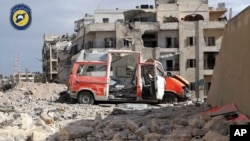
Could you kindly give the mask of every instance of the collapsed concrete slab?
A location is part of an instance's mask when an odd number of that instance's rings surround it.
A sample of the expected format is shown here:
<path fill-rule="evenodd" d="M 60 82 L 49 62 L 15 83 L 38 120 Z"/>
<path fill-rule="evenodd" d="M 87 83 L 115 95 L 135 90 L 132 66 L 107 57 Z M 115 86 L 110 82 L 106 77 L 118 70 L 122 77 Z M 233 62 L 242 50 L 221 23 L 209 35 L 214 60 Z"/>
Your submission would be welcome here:
<path fill-rule="evenodd" d="M 249 102 L 250 96 L 250 89 L 249 85 L 250 79 L 250 58 L 249 54 L 250 50 L 249 45 L 250 47 L 250 6 L 244 10 L 228 22 L 224 31 L 224 33 L 220 53 L 217 58 L 215 68 L 213 74 L 212 85 L 209 93 L 207 102 L 213 106 L 220 106 L 232 103 L 235 103 L 240 111 L 247 115 L 249 118 L 250 114 L 249 108 L 250 104 Z"/>

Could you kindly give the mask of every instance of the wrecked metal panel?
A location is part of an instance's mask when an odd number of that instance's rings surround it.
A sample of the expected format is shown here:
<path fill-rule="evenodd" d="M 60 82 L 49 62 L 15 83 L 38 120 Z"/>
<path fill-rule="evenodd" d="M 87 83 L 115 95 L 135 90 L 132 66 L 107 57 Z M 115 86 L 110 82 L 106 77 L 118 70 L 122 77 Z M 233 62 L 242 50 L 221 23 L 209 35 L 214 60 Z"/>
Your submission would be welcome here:
<path fill-rule="evenodd" d="M 228 113 L 230 113 L 237 112 L 238 110 L 235 105 L 236 104 L 231 103 L 233 104 L 229 104 L 221 107 L 216 107 L 208 110 L 202 113 L 204 113 L 208 115 L 214 117 L 212 116 L 224 115 Z"/>

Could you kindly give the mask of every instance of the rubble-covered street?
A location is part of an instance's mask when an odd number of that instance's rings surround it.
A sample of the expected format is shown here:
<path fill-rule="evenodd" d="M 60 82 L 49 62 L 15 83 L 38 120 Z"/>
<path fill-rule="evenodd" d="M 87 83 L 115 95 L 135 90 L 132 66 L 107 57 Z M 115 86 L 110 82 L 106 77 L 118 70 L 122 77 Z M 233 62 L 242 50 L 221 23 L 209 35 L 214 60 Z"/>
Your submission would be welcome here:
<path fill-rule="evenodd" d="M 37 83 L 21 82 L 14 88 L 1 94 L 0 119 L 1 128 L 0 131 L 0 140 L 5 141 L 24 141 L 28 140 L 37 141 L 56 141 L 54 140 L 63 141 L 73 140 L 76 141 L 102 141 L 106 140 L 121 141 L 138 141 L 142 140 L 147 141 L 196 141 L 202 140 L 209 141 L 217 139 L 221 141 L 225 140 L 229 140 L 229 122 L 222 116 L 212 118 L 204 114 L 198 114 L 202 111 L 207 110 L 206 106 L 197 104 L 195 105 L 188 102 L 176 104 L 157 104 L 153 105 L 147 104 L 117 103 L 113 104 L 99 103 L 99 105 L 69 104 L 57 102 L 60 92 L 67 88 L 61 84 L 48 84 Z"/>

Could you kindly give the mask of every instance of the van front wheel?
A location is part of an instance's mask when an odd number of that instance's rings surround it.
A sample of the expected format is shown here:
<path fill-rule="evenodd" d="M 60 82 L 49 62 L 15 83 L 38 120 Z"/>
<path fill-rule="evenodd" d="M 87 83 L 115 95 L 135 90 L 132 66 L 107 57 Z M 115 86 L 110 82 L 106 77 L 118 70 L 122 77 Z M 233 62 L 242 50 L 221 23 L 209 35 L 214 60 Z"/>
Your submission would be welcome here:
<path fill-rule="evenodd" d="M 167 92 L 167 94 L 166 92 L 163 98 L 162 103 L 177 103 L 178 102 L 178 98 L 172 93 Z"/>
<path fill-rule="evenodd" d="M 78 98 L 77 99 L 79 104 L 94 104 L 94 99 L 91 93 L 89 92 L 81 92 L 78 96 Z"/>

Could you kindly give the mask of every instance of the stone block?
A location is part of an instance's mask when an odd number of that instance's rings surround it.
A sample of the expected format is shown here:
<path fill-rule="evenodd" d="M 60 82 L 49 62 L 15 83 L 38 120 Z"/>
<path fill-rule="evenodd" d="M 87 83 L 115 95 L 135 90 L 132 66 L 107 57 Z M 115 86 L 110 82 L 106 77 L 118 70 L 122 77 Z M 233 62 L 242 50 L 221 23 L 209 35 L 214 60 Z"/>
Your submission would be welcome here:
<path fill-rule="evenodd" d="M 145 135 L 150 133 L 148 127 L 147 126 L 143 126 L 141 127 L 135 131 L 135 134 L 141 138 L 142 139 L 143 139 Z"/>
<path fill-rule="evenodd" d="M 171 117 L 171 114 L 167 112 L 162 112 L 164 113 L 158 113 L 156 114 L 156 118 L 161 119 L 166 119 Z"/>
<path fill-rule="evenodd" d="M 226 135 L 225 136 L 229 134 L 230 126 L 229 122 L 225 121 L 221 121 L 223 122 L 218 122 L 215 124 L 214 124 L 210 127 L 210 131 L 211 130 L 218 133 L 222 135 Z"/>
<path fill-rule="evenodd" d="M 210 130 L 202 139 L 204 141 L 229 141 L 229 136 L 224 136 L 220 134 Z"/>
<path fill-rule="evenodd" d="M 189 126 L 191 126 L 191 127 L 200 129 L 203 128 L 204 124 L 205 126 L 205 121 L 199 118 L 192 118 L 188 120 Z"/>
<path fill-rule="evenodd" d="M 32 133 L 31 140 L 32 141 L 45 141 L 47 137 L 47 135 L 46 134 L 42 132 L 35 131 Z"/>
<path fill-rule="evenodd" d="M 195 137 L 196 136 L 203 136 L 210 130 L 208 129 L 192 129 L 191 133 L 193 134 L 191 135 Z"/>
<path fill-rule="evenodd" d="M 145 135 L 144 141 L 159 141 L 161 139 L 162 135 L 160 134 L 155 133 L 152 133 Z"/>
<path fill-rule="evenodd" d="M 153 133 L 157 132 L 158 128 L 158 123 L 157 125 L 156 118 L 155 120 L 154 118 L 150 120 L 149 123 L 149 128 L 152 133 Z"/>
<path fill-rule="evenodd" d="M 135 122 L 129 119 L 126 119 L 125 121 L 125 125 L 128 129 L 134 133 L 139 127 L 138 126 Z"/>
<path fill-rule="evenodd" d="M 47 124 L 52 124 L 54 122 L 53 118 L 48 115 L 46 111 L 45 111 L 41 113 L 40 118 Z"/>
<path fill-rule="evenodd" d="M 70 124 L 65 127 L 60 129 L 60 131 L 59 131 L 61 136 L 64 136 L 64 138 L 70 140 L 68 139 L 80 138 L 88 135 L 92 133 L 95 130 L 91 127 L 79 126 L 77 126 L 73 124 L 72 125 Z"/>
<path fill-rule="evenodd" d="M 215 124 L 225 121 L 226 121 L 225 117 L 223 116 L 219 116 L 212 118 L 212 120 L 211 120 L 205 124 L 203 128 L 210 129 L 210 127 L 214 125 Z"/>

